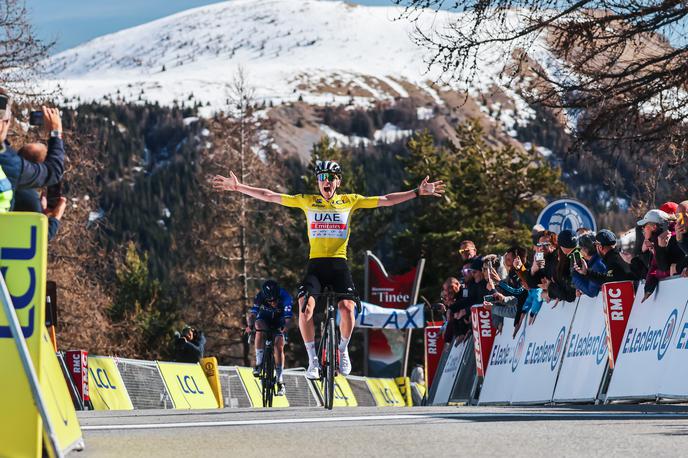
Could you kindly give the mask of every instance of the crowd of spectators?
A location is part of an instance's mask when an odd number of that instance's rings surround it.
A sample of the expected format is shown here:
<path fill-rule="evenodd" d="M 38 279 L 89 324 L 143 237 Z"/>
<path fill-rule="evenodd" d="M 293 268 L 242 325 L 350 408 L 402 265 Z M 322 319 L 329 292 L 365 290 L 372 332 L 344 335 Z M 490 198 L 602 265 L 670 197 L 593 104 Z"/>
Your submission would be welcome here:
<path fill-rule="evenodd" d="M 66 199 L 61 196 L 60 185 L 64 171 L 64 144 L 62 138 L 62 125 L 59 109 L 42 106 L 41 110 L 31 112 L 28 126 L 38 130 L 43 129 L 47 143 L 28 143 L 17 149 L 10 144 L 9 137 L 12 125 L 16 121 L 13 115 L 14 100 L 5 90 L 0 88 L 0 212 L 12 211 L 44 213 L 48 218 L 48 240 L 53 239 L 58 231 L 60 222 L 66 208 Z"/>
<path fill-rule="evenodd" d="M 667 202 L 658 209 L 649 210 L 637 223 L 636 249 L 634 254 L 621 252 L 616 234 L 608 229 L 602 229 L 594 233 L 589 228 L 581 228 L 575 231 L 563 230 L 557 234 L 537 225 L 533 228 L 531 248 L 513 246 L 501 255 L 489 254 L 481 256 L 473 241 L 462 241 L 458 250 L 461 257 L 459 275 L 445 279 L 442 290 L 441 305 L 446 312 L 444 331 L 445 342 L 451 342 L 454 337 L 464 339 L 472 332 L 470 307 L 480 303 L 492 311 L 493 323 L 500 333 L 505 319 L 514 319 L 514 337 L 527 319 L 532 325 L 545 301 L 554 307 L 561 301 L 572 302 L 582 295 L 593 297 L 598 295 L 603 283 L 629 280 L 637 282 L 644 280 L 642 292 L 643 302 L 653 294 L 660 280 L 673 276 L 688 277 L 688 200 L 680 203 Z"/>

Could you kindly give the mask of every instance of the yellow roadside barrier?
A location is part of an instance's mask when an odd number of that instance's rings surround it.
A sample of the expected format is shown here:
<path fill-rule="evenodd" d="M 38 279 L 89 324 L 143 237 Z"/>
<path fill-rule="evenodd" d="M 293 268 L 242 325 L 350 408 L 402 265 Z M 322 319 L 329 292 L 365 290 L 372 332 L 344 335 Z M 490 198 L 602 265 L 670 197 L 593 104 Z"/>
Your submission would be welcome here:
<path fill-rule="evenodd" d="M 88 356 L 89 384 L 89 392 L 92 403 L 95 410 L 133 410 L 133 406 L 129 395 L 118 368 L 113 358 L 108 357 Z"/>
<path fill-rule="evenodd" d="M 158 361 L 157 364 L 161 375 L 174 404 L 175 409 L 205 409 L 218 408 L 218 403 L 205 375 L 200 365 L 196 364 L 165 362 Z"/>

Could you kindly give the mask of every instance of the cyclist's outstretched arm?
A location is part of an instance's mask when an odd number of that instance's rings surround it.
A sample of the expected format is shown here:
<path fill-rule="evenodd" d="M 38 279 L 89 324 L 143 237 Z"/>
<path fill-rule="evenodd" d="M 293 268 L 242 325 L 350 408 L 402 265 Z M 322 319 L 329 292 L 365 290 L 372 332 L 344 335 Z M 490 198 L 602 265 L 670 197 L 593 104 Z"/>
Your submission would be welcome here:
<path fill-rule="evenodd" d="M 433 182 L 429 182 L 429 176 L 426 176 L 421 183 L 418 188 L 412 190 L 387 194 L 378 198 L 378 206 L 383 207 L 396 205 L 414 198 L 417 196 L 429 196 L 440 197 L 444 192 L 444 184 L 441 180 Z"/>
<path fill-rule="evenodd" d="M 236 191 L 249 196 L 263 201 L 275 203 L 280 203 L 281 199 L 280 194 L 264 188 L 253 187 L 240 183 L 234 173 L 230 171 L 230 175 L 229 178 L 220 175 L 216 175 L 212 180 L 213 186 L 214 189 L 222 191 Z"/>

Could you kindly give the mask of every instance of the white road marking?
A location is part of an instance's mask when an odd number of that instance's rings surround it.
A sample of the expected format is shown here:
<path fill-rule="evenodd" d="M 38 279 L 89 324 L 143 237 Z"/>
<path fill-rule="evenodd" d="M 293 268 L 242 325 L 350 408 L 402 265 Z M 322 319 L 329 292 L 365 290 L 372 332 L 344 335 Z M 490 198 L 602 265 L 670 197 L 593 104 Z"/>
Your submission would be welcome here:
<path fill-rule="evenodd" d="M 382 420 L 386 421 L 395 420 L 401 420 L 464 419 L 468 421 L 473 419 L 490 418 L 503 419 L 528 417 L 532 420 L 541 419 L 573 420 L 588 419 L 618 419 L 622 420 L 643 419 L 688 419 L 688 414 L 679 412 L 671 412 L 659 413 L 655 412 L 641 413 L 587 412 L 559 413 L 527 412 L 513 413 L 509 412 L 499 413 L 470 413 L 408 414 L 357 416 L 316 417 L 306 418 L 262 419 L 249 420 L 159 423 L 135 424 L 103 425 L 82 426 L 81 429 L 86 431 L 97 430 L 163 429 L 170 428 L 245 426 L 285 424 L 372 421 Z"/>

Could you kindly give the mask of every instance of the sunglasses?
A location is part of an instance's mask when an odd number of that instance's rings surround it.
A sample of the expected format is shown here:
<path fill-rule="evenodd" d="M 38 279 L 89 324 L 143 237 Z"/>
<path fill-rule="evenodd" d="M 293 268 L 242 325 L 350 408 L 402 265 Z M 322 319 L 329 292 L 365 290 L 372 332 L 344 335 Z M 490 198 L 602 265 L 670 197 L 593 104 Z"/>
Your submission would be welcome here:
<path fill-rule="evenodd" d="M 539 247 L 546 247 L 551 245 L 551 243 L 547 242 L 540 242 L 542 243 L 537 243 L 536 246 Z"/>
<path fill-rule="evenodd" d="M 467 253 L 471 251 L 472 250 L 474 249 L 472 248 L 463 248 L 465 249 L 460 249 L 457 251 L 461 254 Z"/>
<path fill-rule="evenodd" d="M 320 183 L 325 181 L 334 182 L 334 180 L 340 177 L 336 174 L 327 172 L 328 173 L 321 173 L 317 174 L 317 179 Z"/>

